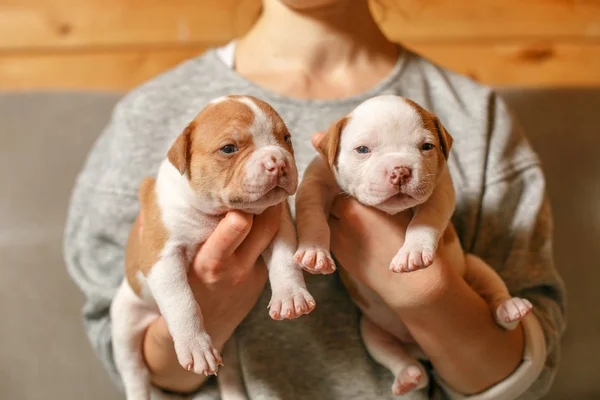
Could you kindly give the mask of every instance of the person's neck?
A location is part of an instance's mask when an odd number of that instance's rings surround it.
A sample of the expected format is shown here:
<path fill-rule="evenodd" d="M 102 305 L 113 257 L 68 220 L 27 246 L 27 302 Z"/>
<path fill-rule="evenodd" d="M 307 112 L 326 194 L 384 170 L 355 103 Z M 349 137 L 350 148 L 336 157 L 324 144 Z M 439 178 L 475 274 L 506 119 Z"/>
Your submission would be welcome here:
<path fill-rule="evenodd" d="M 250 74 L 256 73 L 257 69 L 266 68 L 270 72 L 294 72 L 298 71 L 314 76 L 326 74 L 351 64 L 378 63 L 383 59 L 395 61 L 398 48 L 385 37 L 372 17 L 366 0 L 349 0 L 316 10 L 304 12 L 291 10 L 277 0 L 265 0 L 262 15 L 252 29 L 238 41 L 236 53 L 236 67 Z M 349 6 L 349 2 L 361 3 Z"/>

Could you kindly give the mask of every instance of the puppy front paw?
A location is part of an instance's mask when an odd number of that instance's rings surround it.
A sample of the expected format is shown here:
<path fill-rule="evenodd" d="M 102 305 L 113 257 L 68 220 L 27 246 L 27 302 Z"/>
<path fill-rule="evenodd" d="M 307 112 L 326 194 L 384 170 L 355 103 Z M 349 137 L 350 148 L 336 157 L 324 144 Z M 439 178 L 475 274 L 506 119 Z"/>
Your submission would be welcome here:
<path fill-rule="evenodd" d="M 275 320 L 289 319 L 293 319 L 309 313 L 315 308 L 316 303 L 313 297 L 304 287 L 297 286 L 277 288 L 273 290 L 272 297 L 268 305 L 271 318 Z"/>
<path fill-rule="evenodd" d="M 175 348 L 178 360 L 181 366 L 188 371 L 192 371 L 197 374 L 212 375 L 217 375 L 219 365 L 223 365 L 222 359 L 219 353 L 213 346 L 210 336 L 205 332 L 198 332 L 194 335 L 182 335 L 174 338 Z"/>
<path fill-rule="evenodd" d="M 410 242 L 405 242 L 393 259 L 389 267 L 392 271 L 397 273 L 402 272 L 410 272 L 429 267 L 434 261 L 436 249 L 435 246 L 428 245 L 424 245 L 420 243 Z"/>
<path fill-rule="evenodd" d="M 305 247 L 301 246 L 297 251 L 294 256 L 295 261 L 304 269 L 311 273 L 330 274 L 334 272 L 336 268 L 329 251 L 323 248 L 316 246 L 309 246 Z"/>
<path fill-rule="evenodd" d="M 516 327 L 519 321 L 520 321 L 531 312 L 533 305 L 526 299 L 515 297 L 513 297 L 501 303 L 496 310 L 496 320 L 499 325 L 506 329 L 512 330 Z"/>

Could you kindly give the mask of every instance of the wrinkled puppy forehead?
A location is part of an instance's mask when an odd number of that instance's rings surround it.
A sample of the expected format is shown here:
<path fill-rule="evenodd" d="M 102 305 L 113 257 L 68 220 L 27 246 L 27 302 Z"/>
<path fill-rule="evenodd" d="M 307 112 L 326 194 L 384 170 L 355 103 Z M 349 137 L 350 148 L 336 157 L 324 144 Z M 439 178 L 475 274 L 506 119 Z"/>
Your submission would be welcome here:
<path fill-rule="evenodd" d="M 277 112 L 266 102 L 251 96 L 231 95 L 214 99 L 202 110 L 194 120 L 194 124 L 198 127 L 205 127 L 210 135 L 225 136 L 230 136 L 234 139 L 251 138 L 255 145 L 260 146 L 272 145 L 280 143 L 280 138 L 287 134 L 287 128 L 284 122 Z"/>
<path fill-rule="evenodd" d="M 355 108 L 352 112 L 349 126 L 355 129 L 364 130 L 374 129 L 381 130 L 399 130 L 409 132 L 422 128 L 428 129 L 431 119 L 428 113 L 417 104 L 410 100 L 400 96 L 394 95 L 383 95 L 368 99 Z M 433 127 L 433 132 L 435 132 L 435 127 Z"/>

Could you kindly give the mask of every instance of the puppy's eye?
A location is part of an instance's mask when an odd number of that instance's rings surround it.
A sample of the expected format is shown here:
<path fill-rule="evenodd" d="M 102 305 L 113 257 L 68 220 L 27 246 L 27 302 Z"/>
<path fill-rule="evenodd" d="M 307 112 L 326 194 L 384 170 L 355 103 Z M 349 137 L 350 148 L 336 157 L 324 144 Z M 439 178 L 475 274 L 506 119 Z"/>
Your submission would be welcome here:
<path fill-rule="evenodd" d="M 365 154 L 370 153 L 370 149 L 368 147 L 364 146 L 360 146 L 355 149 L 355 151 L 359 154 Z"/>
<path fill-rule="evenodd" d="M 284 140 L 287 145 L 288 143 L 288 145 L 292 143 L 292 140 L 291 135 L 288 134 L 284 136 Z"/>
<path fill-rule="evenodd" d="M 238 151 L 238 149 L 235 145 L 229 144 L 224 146 L 219 150 L 223 153 L 226 154 L 232 154 Z"/>
<path fill-rule="evenodd" d="M 421 150 L 426 151 L 432 150 L 435 146 L 433 144 L 429 143 L 425 143 L 421 146 Z"/>

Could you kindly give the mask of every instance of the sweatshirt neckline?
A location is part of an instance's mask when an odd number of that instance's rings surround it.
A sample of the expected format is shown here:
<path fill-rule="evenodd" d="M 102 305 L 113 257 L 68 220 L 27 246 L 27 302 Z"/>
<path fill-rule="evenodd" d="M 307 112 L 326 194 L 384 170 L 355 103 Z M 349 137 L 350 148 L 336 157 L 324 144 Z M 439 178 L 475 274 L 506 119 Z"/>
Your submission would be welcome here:
<path fill-rule="evenodd" d="M 224 73 L 230 81 L 251 89 L 256 96 L 267 102 L 275 102 L 279 104 L 285 104 L 303 107 L 309 106 L 326 107 L 333 107 L 350 103 L 359 103 L 382 92 L 396 81 L 403 71 L 407 56 L 407 52 L 403 47 L 398 45 L 398 56 L 395 65 L 388 75 L 371 88 L 355 95 L 337 99 L 304 99 L 283 95 L 265 88 L 253 82 L 236 72 L 231 66 L 226 64 L 222 57 L 218 53 L 221 48 L 214 48 L 209 50 L 207 55 L 211 61 L 217 65 Z M 227 46 L 234 46 L 234 42 L 230 42 Z"/>

